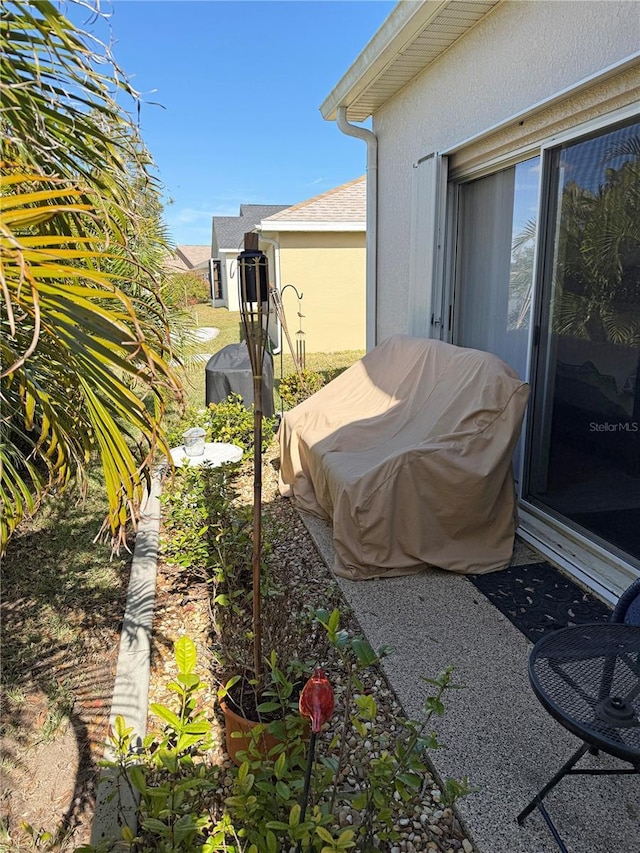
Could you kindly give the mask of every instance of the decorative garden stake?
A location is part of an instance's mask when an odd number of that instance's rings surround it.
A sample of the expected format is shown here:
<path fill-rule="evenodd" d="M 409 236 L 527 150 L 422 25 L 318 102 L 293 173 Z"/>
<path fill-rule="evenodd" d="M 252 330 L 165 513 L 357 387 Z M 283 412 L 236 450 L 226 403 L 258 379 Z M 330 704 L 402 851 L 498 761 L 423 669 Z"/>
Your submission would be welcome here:
<path fill-rule="evenodd" d="M 316 668 L 311 677 L 306 683 L 301 693 L 299 701 L 299 709 L 301 714 L 310 718 L 312 723 L 312 734 L 320 732 L 322 726 L 332 715 L 334 708 L 334 694 L 333 689 L 322 668 Z"/>
<path fill-rule="evenodd" d="M 262 635 L 260 597 L 261 593 L 261 510 L 262 474 L 263 369 L 264 358 L 268 340 L 269 298 L 267 257 L 258 248 L 257 234 L 245 234 L 245 249 L 237 258 L 239 277 L 239 298 L 241 314 L 253 377 L 254 401 L 254 486 L 253 513 L 253 556 L 252 560 L 254 668 L 255 679 L 259 682 L 262 670 Z"/>
<path fill-rule="evenodd" d="M 322 668 L 316 668 L 311 677 L 306 683 L 301 693 L 299 701 L 299 708 L 301 715 L 311 718 L 312 728 L 301 805 L 301 812 L 300 821 L 304 820 L 308 800 L 312 767 L 315 755 L 316 736 L 321 730 L 323 724 L 330 719 L 334 709 L 334 691 Z M 298 852 L 301 849 L 299 841 Z"/>

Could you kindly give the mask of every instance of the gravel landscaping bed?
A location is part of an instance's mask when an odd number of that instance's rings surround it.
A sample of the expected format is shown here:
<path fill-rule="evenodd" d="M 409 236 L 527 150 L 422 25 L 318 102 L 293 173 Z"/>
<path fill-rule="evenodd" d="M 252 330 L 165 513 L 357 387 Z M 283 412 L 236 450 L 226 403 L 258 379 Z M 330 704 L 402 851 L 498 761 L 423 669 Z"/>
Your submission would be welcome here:
<path fill-rule="evenodd" d="M 158 569 L 157 594 L 153 633 L 150 702 L 173 703 L 166 686 L 175 673 L 172 645 L 184 633 L 195 642 L 198 652 L 198 671 L 210 684 L 201 700 L 213 721 L 216 746 L 207 759 L 222 769 L 212 811 L 219 817 L 233 786 L 232 765 L 225 751 L 222 721 L 216 698 L 217 679 L 225 678 L 219 671 L 213 651 L 212 614 L 209 601 L 210 588 L 205 579 L 186 578 L 180 568 L 165 562 L 161 553 Z M 275 630 L 282 631 L 282 622 L 295 623 L 309 607 L 340 608 L 340 624 L 352 635 L 364 636 L 342 597 L 339 587 L 321 557 L 295 508 L 277 493 L 277 452 L 272 446 L 263 461 L 263 503 L 266 525 L 273 534 L 273 550 L 269 557 L 275 580 L 282 591 L 271 612 L 281 616 Z M 420 795 L 403 804 L 397 794 L 393 807 L 397 841 L 380 843 L 380 850 L 390 853 L 431 851 L 472 853 L 474 847 L 462 831 L 454 812 L 442 803 L 443 797 L 433 776 L 427 774 Z M 368 772 L 369 761 L 392 743 L 402 728 L 399 722 L 404 712 L 385 679 L 380 667 L 375 666 L 365 672 L 362 678 L 364 689 L 377 702 L 379 723 L 364 739 L 353 732 L 347 737 L 347 758 L 340 781 L 340 790 L 346 794 L 357 792 Z M 324 650 L 327 658 L 314 660 L 314 664 L 325 668 L 336 694 L 336 710 L 318 742 L 317 757 L 328 754 L 330 740 L 341 727 L 345 676 L 332 653 L 323 643 L 324 636 L 309 637 L 310 646 L 318 655 Z M 357 827 L 362 817 L 346 798 L 339 801 L 335 809 L 336 827 Z M 251 461 L 246 461 L 238 481 L 239 500 L 251 504 L 253 497 L 253 471 Z M 265 629 L 264 654 L 269 652 L 269 602 L 265 602 Z M 149 730 L 158 730 L 160 721 L 150 714 Z M 425 684 L 425 699 L 432 688 Z M 436 717 L 431 728 L 438 729 Z"/>

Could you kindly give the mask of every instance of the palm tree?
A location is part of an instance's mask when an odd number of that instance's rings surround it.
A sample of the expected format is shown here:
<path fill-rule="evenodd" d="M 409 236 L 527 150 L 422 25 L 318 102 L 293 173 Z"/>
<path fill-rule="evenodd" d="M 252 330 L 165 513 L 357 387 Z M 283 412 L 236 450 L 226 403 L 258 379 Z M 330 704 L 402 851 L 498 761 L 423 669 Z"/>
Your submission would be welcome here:
<path fill-rule="evenodd" d="M 4 3 L 0 21 L 2 130 L 0 207 L 2 410 L 0 425 L 0 485 L 3 507 L 0 546 L 3 550 L 15 527 L 26 514 L 34 511 L 45 492 L 73 485 L 85 489 L 87 467 L 96 453 L 103 468 L 109 506 L 106 524 L 116 546 L 123 540 L 127 522 L 135 517 L 156 451 L 169 453 L 161 424 L 166 400 L 181 397 L 180 381 L 169 365 L 170 339 L 158 272 L 164 241 L 160 226 L 160 188 L 151 171 L 152 164 L 132 120 L 116 100 L 116 93 L 138 97 L 103 45 L 68 21 L 49 0 Z M 155 224 L 155 234 L 145 236 L 148 252 L 140 251 L 140 235 Z"/>

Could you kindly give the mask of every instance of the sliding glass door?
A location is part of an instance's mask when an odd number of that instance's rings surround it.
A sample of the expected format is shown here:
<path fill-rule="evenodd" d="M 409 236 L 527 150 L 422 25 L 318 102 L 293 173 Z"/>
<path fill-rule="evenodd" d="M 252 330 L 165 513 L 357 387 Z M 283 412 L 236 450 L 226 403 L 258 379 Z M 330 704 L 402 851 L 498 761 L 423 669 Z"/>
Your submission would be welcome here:
<path fill-rule="evenodd" d="M 462 185 L 459 194 L 458 240 L 454 332 L 454 341 L 460 345 L 494 353 L 514 368 L 521 378 L 526 378 L 534 269 L 534 258 L 539 185 L 539 156 L 504 170 Z M 519 445 L 514 458 L 514 471 L 519 472 L 521 449 Z"/>
<path fill-rule="evenodd" d="M 635 123 L 551 150 L 545 180 L 548 188 L 539 312 L 539 346 L 535 355 L 535 384 L 530 415 L 531 440 L 525 498 L 590 536 L 640 560 L 640 126 Z"/>
<path fill-rule="evenodd" d="M 515 458 L 515 471 L 523 464 L 524 479 L 520 490 L 524 500 L 628 561 L 640 562 L 640 125 L 637 119 L 546 150 L 538 156 L 457 186 L 458 212 L 456 220 L 453 342 L 494 352 L 532 383 L 532 393 L 527 416 L 528 427 Z"/>

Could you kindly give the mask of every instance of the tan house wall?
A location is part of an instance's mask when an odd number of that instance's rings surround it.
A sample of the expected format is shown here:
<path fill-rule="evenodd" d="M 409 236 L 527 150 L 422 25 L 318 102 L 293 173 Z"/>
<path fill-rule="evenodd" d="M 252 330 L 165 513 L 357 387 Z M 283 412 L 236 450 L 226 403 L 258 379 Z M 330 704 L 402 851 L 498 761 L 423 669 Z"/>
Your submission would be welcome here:
<path fill-rule="evenodd" d="M 276 237 L 280 245 L 281 288 L 292 283 L 303 295 L 301 306 L 303 315 L 302 323 L 307 352 L 330 352 L 365 349 L 365 232 L 304 232 L 280 233 Z M 295 346 L 295 332 L 299 329 L 298 304 L 295 292 L 290 288 L 283 292 L 283 303 L 288 327 Z M 283 339 L 283 347 L 288 351 L 288 344 Z"/>

